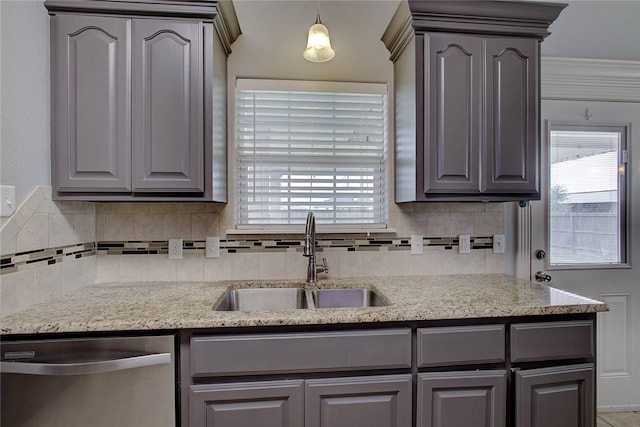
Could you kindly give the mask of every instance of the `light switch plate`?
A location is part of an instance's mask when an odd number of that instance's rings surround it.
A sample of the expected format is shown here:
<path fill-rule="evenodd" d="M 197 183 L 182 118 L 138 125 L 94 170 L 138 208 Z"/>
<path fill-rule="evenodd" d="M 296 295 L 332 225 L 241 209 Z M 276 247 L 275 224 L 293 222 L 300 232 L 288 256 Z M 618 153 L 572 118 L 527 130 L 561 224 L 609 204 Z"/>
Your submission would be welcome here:
<path fill-rule="evenodd" d="M 183 258 L 182 251 L 183 247 L 183 243 L 182 239 L 169 239 L 168 251 L 169 253 L 169 259 L 181 259 Z"/>
<path fill-rule="evenodd" d="M 493 253 L 505 253 L 505 238 L 504 234 L 497 234 L 493 235 Z"/>
<path fill-rule="evenodd" d="M 220 241 L 219 237 L 207 237 L 206 240 L 206 257 L 209 258 L 219 258 L 220 256 Z"/>
<path fill-rule="evenodd" d="M 470 235 L 466 234 L 464 235 L 459 235 L 459 253 L 462 254 L 469 254 L 470 252 Z"/>
<path fill-rule="evenodd" d="M 411 255 L 418 255 L 423 254 L 423 236 L 421 235 L 411 235 Z"/>
<path fill-rule="evenodd" d="M 0 188 L 0 217 L 8 217 L 12 215 L 15 211 L 15 186 L 1 185 Z"/>

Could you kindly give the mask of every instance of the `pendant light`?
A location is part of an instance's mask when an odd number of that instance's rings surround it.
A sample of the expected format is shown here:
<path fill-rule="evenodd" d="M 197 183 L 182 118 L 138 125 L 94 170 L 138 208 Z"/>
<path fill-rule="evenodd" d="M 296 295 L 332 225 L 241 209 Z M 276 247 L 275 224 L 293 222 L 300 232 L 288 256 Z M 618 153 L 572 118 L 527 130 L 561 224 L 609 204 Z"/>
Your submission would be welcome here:
<path fill-rule="evenodd" d="M 330 43 L 329 32 L 326 26 L 321 23 L 319 9 L 319 0 L 318 0 L 317 7 L 317 17 L 315 23 L 309 28 L 308 36 L 307 47 L 303 53 L 305 59 L 311 62 L 326 62 L 330 60 L 335 56 L 335 52 L 332 48 Z"/>

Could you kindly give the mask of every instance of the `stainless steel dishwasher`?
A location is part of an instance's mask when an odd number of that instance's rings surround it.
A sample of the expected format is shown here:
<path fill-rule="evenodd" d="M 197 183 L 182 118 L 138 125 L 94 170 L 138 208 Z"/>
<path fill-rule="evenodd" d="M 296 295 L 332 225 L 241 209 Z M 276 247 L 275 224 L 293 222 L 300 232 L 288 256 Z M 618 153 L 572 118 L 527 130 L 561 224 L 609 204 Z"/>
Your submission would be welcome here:
<path fill-rule="evenodd" d="M 113 337 L 102 338 L 7 341 L 1 343 L 0 422 L 2 426 L 21 427 L 43 426 L 142 427 L 176 426 L 175 340 L 173 335 L 159 336 Z"/>

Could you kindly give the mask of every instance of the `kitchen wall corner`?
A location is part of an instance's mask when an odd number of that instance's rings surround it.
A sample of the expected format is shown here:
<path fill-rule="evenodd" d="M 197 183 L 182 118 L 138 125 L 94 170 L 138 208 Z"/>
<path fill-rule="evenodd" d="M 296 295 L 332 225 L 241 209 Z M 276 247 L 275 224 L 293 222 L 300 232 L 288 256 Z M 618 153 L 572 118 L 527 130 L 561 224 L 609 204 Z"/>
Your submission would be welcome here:
<path fill-rule="evenodd" d="M 5 315 L 18 311 L 37 303 L 50 301 L 58 298 L 64 294 L 95 282 L 96 268 L 95 249 L 95 202 L 53 201 L 51 186 L 36 186 L 21 204 L 13 215 L 3 221 L 0 231 L 1 262 L 0 277 L 0 314 Z"/>

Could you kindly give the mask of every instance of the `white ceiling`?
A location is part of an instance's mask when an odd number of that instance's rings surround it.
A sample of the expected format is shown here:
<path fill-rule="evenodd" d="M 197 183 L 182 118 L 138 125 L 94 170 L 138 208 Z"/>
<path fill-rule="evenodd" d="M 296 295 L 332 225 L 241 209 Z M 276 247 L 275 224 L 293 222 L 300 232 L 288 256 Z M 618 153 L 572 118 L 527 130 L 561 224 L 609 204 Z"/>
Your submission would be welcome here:
<path fill-rule="evenodd" d="M 559 18 L 551 27 L 552 35 L 543 42 L 542 51 L 543 56 L 640 60 L 640 26 L 638 22 L 640 15 L 640 0 L 621 1 L 607 0 L 579 0 L 570 2 L 569 7 L 562 12 Z M 244 37 L 268 50 L 292 42 L 302 45 L 306 42 L 306 32 L 315 19 L 318 1 L 313 0 L 233 0 Z M 336 49 L 336 55 L 346 54 L 344 46 L 357 46 L 362 49 L 362 40 L 369 40 L 373 43 L 378 43 L 400 0 L 319 0 L 319 6 L 322 20 L 330 30 L 331 38 L 336 48 L 343 47 L 342 52 Z"/>

